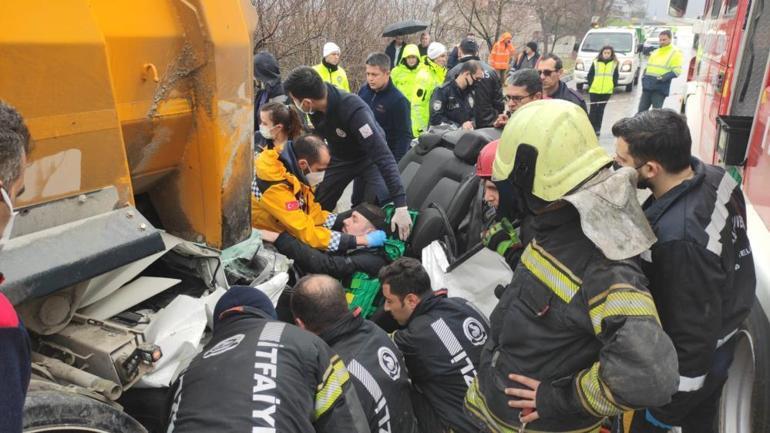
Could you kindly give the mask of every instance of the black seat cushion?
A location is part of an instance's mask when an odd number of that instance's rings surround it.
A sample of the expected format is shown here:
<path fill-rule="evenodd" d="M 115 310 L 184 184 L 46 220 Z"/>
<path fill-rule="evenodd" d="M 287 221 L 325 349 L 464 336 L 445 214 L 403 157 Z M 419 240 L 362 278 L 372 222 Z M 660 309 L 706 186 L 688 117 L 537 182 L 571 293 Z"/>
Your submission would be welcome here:
<path fill-rule="evenodd" d="M 468 164 L 475 165 L 479 154 L 483 147 L 491 141 L 498 140 L 501 136 L 502 130 L 495 128 L 484 128 L 478 130 L 470 131 L 461 136 L 454 147 L 454 155 Z"/>

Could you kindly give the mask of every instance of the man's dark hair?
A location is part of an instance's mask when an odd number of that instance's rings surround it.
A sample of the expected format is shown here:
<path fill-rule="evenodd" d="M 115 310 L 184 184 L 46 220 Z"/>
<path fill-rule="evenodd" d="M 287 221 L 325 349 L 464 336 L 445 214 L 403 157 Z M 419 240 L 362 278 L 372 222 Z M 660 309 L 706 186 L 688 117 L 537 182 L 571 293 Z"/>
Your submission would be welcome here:
<path fill-rule="evenodd" d="M 4 187 L 8 190 L 21 174 L 23 157 L 29 153 L 30 147 L 30 135 L 22 117 L 14 108 L 0 99 L 0 181 L 2 181 Z"/>
<path fill-rule="evenodd" d="M 283 83 L 284 90 L 289 93 L 295 98 L 300 99 L 307 99 L 318 100 L 323 99 L 326 95 L 326 87 L 320 75 L 313 68 L 305 66 L 300 66 L 291 71 L 286 79 Z"/>
<path fill-rule="evenodd" d="M 528 94 L 532 95 L 538 92 L 543 92 L 543 88 L 538 71 L 531 69 L 522 69 L 524 70 L 519 70 L 511 74 L 508 78 L 506 84 L 511 86 L 524 87 Z"/>
<path fill-rule="evenodd" d="M 480 69 L 480 65 L 478 61 L 474 60 L 470 60 L 463 62 L 459 63 L 460 66 L 458 70 L 458 76 L 466 72 L 470 72 L 472 76 Z"/>
<path fill-rule="evenodd" d="M 673 37 L 672 32 L 669 30 L 664 30 L 659 33 L 659 37 L 662 36 L 668 36 L 668 38 L 672 39 Z"/>
<path fill-rule="evenodd" d="M 387 54 L 379 52 L 370 53 L 365 62 L 366 65 L 379 67 L 383 72 L 390 72 L 390 58 Z"/>
<path fill-rule="evenodd" d="M 428 274 L 419 261 L 413 258 L 403 257 L 393 262 L 380 270 L 378 277 L 382 285 L 388 284 L 391 292 L 402 300 L 409 294 L 414 294 L 420 298 L 432 292 L 430 279 Z"/>
<path fill-rule="evenodd" d="M 553 59 L 555 62 L 555 70 L 558 71 L 563 69 L 563 62 L 561 58 L 557 55 L 553 53 L 548 53 L 544 55 L 539 59 L 539 62 L 542 62 L 546 60 Z"/>
<path fill-rule="evenodd" d="M 661 164 L 668 173 L 678 173 L 690 166 L 691 148 L 691 135 L 685 117 L 670 109 L 654 109 L 639 113 L 635 116 L 622 119 L 613 125 L 612 132 L 615 137 L 620 137 L 628 143 L 630 155 L 634 158 L 634 164 L 638 166 L 648 161 L 655 161 Z"/>
<path fill-rule="evenodd" d="M 385 220 L 386 220 L 386 215 L 383 209 L 380 207 L 370 203 L 362 203 L 351 209 L 358 212 L 377 230 L 385 230 L 387 227 Z"/>
<path fill-rule="evenodd" d="M 292 314 L 303 322 L 308 331 L 319 334 L 328 329 L 345 316 L 349 311 L 343 287 L 338 280 L 326 275 L 308 275 L 299 280 L 294 289 L 290 302 Z"/>
<path fill-rule="evenodd" d="M 459 48 L 461 52 L 462 56 L 477 56 L 479 49 L 478 44 L 474 41 L 470 39 L 466 38 L 459 44 Z"/>
<path fill-rule="evenodd" d="M 306 159 L 310 165 L 319 162 L 321 149 L 327 145 L 322 138 L 317 135 L 311 134 L 306 134 L 296 139 L 293 144 L 293 149 L 297 159 Z"/>

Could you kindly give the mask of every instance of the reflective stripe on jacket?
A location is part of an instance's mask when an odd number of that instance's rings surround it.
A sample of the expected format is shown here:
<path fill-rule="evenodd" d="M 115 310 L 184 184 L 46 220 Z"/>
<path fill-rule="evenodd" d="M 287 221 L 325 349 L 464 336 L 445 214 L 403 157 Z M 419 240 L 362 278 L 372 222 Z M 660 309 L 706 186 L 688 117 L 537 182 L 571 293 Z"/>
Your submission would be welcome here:
<path fill-rule="evenodd" d="M 340 66 L 338 66 L 336 71 L 332 71 L 326 67 L 322 63 L 314 66 L 313 65 L 313 69 L 317 71 L 321 76 L 324 81 L 333 85 L 350 93 L 350 90 L 348 80 L 345 70 Z"/>
<path fill-rule="evenodd" d="M 508 33 L 504 33 L 498 41 L 493 46 L 488 58 L 490 66 L 496 70 L 509 70 L 510 59 L 514 56 L 516 51 L 515 47 L 511 42 L 511 35 Z"/>
<path fill-rule="evenodd" d="M 613 76 L 614 72 L 617 67 L 617 61 L 603 62 L 596 60 L 593 62 L 594 72 L 593 81 L 589 89 L 589 93 L 596 94 L 612 94 L 614 90 Z"/>
<path fill-rule="evenodd" d="M 681 51 L 680 51 L 671 45 L 660 48 L 652 52 L 649 58 L 644 75 L 659 78 L 671 73 L 677 76 L 681 73 L 682 57 Z"/>

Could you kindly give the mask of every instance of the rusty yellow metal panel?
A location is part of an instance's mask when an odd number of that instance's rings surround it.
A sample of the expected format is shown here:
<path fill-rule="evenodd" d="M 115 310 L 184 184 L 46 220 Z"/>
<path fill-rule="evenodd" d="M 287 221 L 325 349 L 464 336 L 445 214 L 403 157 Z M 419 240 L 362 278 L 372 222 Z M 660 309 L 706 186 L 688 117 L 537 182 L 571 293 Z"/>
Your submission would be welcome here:
<path fill-rule="evenodd" d="M 117 186 L 122 202 L 132 202 L 134 194 L 148 193 L 165 229 L 175 234 L 221 248 L 243 239 L 250 231 L 249 201 L 253 146 L 251 63 L 251 33 L 257 16 L 249 0 L 30 0 L 0 3 L 0 96 L 16 106 L 28 121 L 35 143 L 22 204 L 32 204 L 110 185 Z"/>

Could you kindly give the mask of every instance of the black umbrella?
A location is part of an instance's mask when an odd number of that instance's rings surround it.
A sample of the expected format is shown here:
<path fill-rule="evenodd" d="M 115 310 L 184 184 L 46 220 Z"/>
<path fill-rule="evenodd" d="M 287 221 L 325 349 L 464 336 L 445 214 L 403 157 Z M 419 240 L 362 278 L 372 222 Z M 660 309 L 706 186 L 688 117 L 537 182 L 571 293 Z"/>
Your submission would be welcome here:
<path fill-rule="evenodd" d="M 392 37 L 411 34 L 424 30 L 428 27 L 428 23 L 416 20 L 407 20 L 395 23 L 386 26 L 382 35 L 384 37 Z"/>

